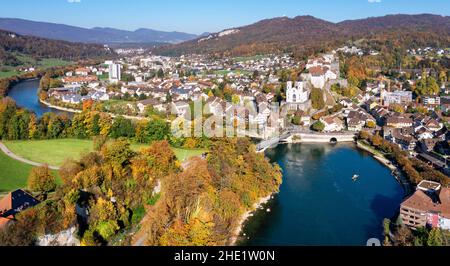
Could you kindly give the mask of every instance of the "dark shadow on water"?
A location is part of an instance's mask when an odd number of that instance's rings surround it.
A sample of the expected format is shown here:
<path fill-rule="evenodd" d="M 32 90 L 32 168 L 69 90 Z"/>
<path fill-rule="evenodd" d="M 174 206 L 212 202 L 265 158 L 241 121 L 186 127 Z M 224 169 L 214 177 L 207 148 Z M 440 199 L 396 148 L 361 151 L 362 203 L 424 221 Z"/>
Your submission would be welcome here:
<path fill-rule="evenodd" d="M 399 212 L 398 208 L 400 204 L 405 195 L 404 191 L 401 189 L 396 194 L 391 197 L 388 197 L 384 195 L 377 194 L 369 206 L 375 215 L 376 222 L 366 227 L 366 235 L 367 239 L 374 238 L 379 238 L 382 242 L 383 236 L 383 219 L 387 218 L 394 222 L 398 216 Z M 392 206 L 398 206 L 397 208 L 392 208 Z"/>
<path fill-rule="evenodd" d="M 268 229 L 272 227 L 270 224 L 277 223 L 278 220 L 282 218 L 281 213 L 282 205 L 277 194 L 274 198 L 267 203 L 263 205 L 261 209 L 259 209 L 253 213 L 253 216 L 249 217 L 247 221 L 244 224 L 239 241 L 238 240 L 238 245 L 243 246 L 262 246 L 265 241 L 257 236 L 266 235 Z M 272 212 L 267 212 L 268 207 Z"/>

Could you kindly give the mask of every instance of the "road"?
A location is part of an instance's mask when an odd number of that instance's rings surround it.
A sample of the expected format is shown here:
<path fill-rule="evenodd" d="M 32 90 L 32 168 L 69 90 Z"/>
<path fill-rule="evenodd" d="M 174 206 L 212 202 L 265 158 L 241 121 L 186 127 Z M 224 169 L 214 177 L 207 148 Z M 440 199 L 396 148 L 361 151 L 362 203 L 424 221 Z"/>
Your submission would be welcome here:
<path fill-rule="evenodd" d="M 0 147 L 1 151 L 11 158 L 18 161 L 31 165 L 39 167 L 40 166 L 45 166 L 46 164 L 35 162 L 32 161 L 19 156 L 10 151 L 1 141 L 0 143 Z M 49 169 L 55 170 L 59 170 L 60 168 L 61 167 L 53 166 L 49 166 L 48 165 Z"/>

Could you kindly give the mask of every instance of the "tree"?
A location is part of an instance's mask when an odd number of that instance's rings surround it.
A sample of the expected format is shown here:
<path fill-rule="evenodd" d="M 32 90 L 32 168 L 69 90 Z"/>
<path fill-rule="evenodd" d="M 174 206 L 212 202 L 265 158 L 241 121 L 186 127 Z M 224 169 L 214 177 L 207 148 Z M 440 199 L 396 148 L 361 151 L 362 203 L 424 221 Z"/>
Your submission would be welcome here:
<path fill-rule="evenodd" d="M 164 74 L 165 75 L 163 70 L 161 69 L 163 68 L 160 68 L 157 73 L 157 77 L 160 78 L 164 78 Z"/>
<path fill-rule="evenodd" d="M 240 97 L 237 95 L 232 95 L 232 102 L 235 106 L 236 105 L 240 103 Z"/>
<path fill-rule="evenodd" d="M 130 143 L 125 139 L 119 139 L 114 141 L 108 145 L 104 145 L 101 152 L 104 157 L 106 160 L 123 166 L 127 165 L 135 154 L 131 149 L 130 147 Z"/>
<path fill-rule="evenodd" d="M 28 179 L 28 187 L 33 191 L 43 193 L 48 193 L 56 189 L 56 184 L 55 177 L 51 175 L 50 171 L 48 167 L 49 166 L 42 166 L 40 167 L 36 167 L 32 169 Z"/>
<path fill-rule="evenodd" d="M 169 91 L 168 93 L 167 91 L 166 96 L 166 103 L 171 103 L 172 101 L 172 97 Z"/>
<path fill-rule="evenodd" d="M 427 88 L 427 93 L 432 95 L 436 95 L 438 94 L 440 90 L 439 86 L 434 77 L 428 77 L 427 80 L 427 84 L 426 82 Z"/>
<path fill-rule="evenodd" d="M 427 72 L 423 72 L 422 75 L 421 79 L 418 80 L 414 89 L 414 92 L 419 95 L 435 95 L 439 93 L 440 89 L 438 84 L 435 78 L 430 76 L 427 76 Z"/>
<path fill-rule="evenodd" d="M 410 229 L 405 226 L 400 226 L 397 230 L 395 236 L 396 236 L 395 239 L 396 245 L 401 246 L 412 246 L 412 245 L 414 241 L 414 237 Z"/>
<path fill-rule="evenodd" d="M 91 110 L 92 106 L 93 106 L 94 102 L 92 99 L 88 99 L 88 100 L 83 101 L 82 106 L 82 110 L 85 111 Z"/>
<path fill-rule="evenodd" d="M 127 137 L 134 137 L 135 133 L 135 128 L 131 120 L 127 119 L 122 116 L 117 116 L 119 117 L 114 118 L 112 126 L 111 125 L 110 135 L 112 138 Z"/>
<path fill-rule="evenodd" d="M 381 136 L 377 134 L 376 135 L 372 137 L 372 145 L 376 147 L 381 146 L 383 140 Z"/>
<path fill-rule="evenodd" d="M 89 92 L 87 88 L 85 87 L 87 86 L 82 86 L 80 90 L 80 95 L 82 96 L 86 96 Z"/>
<path fill-rule="evenodd" d="M 23 211 L 16 216 L 16 222 L 11 224 L 4 228 L 0 229 L 0 246 L 31 246 L 34 244 L 37 237 L 38 215 L 38 214 L 35 208 L 30 208 L 24 211 Z"/>
<path fill-rule="evenodd" d="M 433 228 L 429 233 L 427 242 L 427 246 L 443 246 L 444 244 L 444 237 L 441 230 L 438 228 Z"/>
<path fill-rule="evenodd" d="M 107 141 L 107 137 L 100 135 L 98 136 L 94 136 L 93 139 L 93 143 L 94 151 L 101 151 L 101 150 L 106 143 Z"/>
<path fill-rule="evenodd" d="M 252 77 L 253 80 L 256 80 L 259 75 L 259 72 L 256 70 L 254 70 Z"/>
<path fill-rule="evenodd" d="M 399 104 L 392 104 L 390 107 L 390 109 L 394 111 L 394 112 L 401 113 L 405 113 L 405 110 L 403 106 Z"/>
<path fill-rule="evenodd" d="M 311 127 L 312 130 L 320 132 L 324 130 L 325 129 L 325 125 L 320 121 L 318 121 L 314 123 Z"/>
<path fill-rule="evenodd" d="M 50 138 L 58 138 L 63 136 L 63 133 L 66 127 L 64 121 L 58 116 L 55 115 L 51 117 L 48 125 L 47 136 Z"/>
<path fill-rule="evenodd" d="M 160 119 L 155 119 L 150 121 L 147 125 L 146 130 L 146 142 L 149 143 L 155 141 L 167 140 L 170 134 L 170 129 L 168 124 L 164 121 Z"/>
<path fill-rule="evenodd" d="M 364 130 L 363 130 L 359 132 L 358 138 L 364 140 L 368 140 L 370 137 L 370 133 Z"/>
<path fill-rule="evenodd" d="M 371 120 L 367 122 L 367 127 L 370 128 L 375 128 L 376 127 L 376 123 L 373 121 Z"/>
<path fill-rule="evenodd" d="M 63 87 L 63 82 L 59 79 L 51 79 L 49 85 L 50 88 L 56 88 Z"/>
<path fill-rule="evenodd" d="M 292 123 L 295 125 L 300 125 L 302 124 L 301 117 L 296 115 L 294 115 L 292 119 Z"/>

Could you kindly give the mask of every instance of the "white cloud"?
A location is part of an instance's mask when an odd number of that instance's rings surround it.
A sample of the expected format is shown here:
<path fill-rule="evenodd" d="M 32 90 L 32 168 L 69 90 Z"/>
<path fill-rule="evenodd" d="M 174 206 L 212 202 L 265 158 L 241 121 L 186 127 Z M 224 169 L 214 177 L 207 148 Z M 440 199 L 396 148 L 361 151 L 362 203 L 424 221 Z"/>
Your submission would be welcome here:
<path fill-rule="evenodd" d="M 80 0 L 67 0 L 68 3 L 79 3 L 82 1 Z"/>
<path fill-rule="evenodd" d="M 381 0 L 368 0 L 369 3 L 381 3 Z"/>

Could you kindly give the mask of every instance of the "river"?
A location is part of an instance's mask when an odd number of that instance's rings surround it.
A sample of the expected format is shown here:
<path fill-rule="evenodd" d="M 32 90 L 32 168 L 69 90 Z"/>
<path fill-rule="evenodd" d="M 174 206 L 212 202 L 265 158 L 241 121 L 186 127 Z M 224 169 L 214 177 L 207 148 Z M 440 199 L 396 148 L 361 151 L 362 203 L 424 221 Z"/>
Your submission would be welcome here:
<path fill-rule="evenodd" d="M 28 80 L 20 82 L 11 88 L 8 93 L 8 96 L 15 100 L 18 106 L 25 108 L 36 113 L 37 116 L 40 117 L 47 112 L 53 112 L 59 114 L 65 113 L 70 116 L 73 115 L 69 113 L 57 110 L 50 108 L 43 104 L 39 102 L 38 95 L 39 79 L 31 79 L 33 80 Z"/>
<path fill-rule="evenodd" d="M 395 217 L 398 212 L 400 204 L 405 195 L 403 188 L 391 174 L 390 170 L 372 157 L 369 153 L 359 150 L 352 144 L 292 144 L 280 145 L 274 149 L 269 150 L 265 153 L 273 162 L 277 162 L 283 170 L 283 182 L 278 195 L 246 222 L 240 244 L 253 246 L 276 245 L 311 245 L 315 246 L 328 245 L 346 245 L 357 246 L 366 245 L 368 238 L 379 238 L 382 242 L 383 224 L 383 219 Z M 351 179 L 354 174 L 360 175 L 360 179 L 355 182 Z"/>

